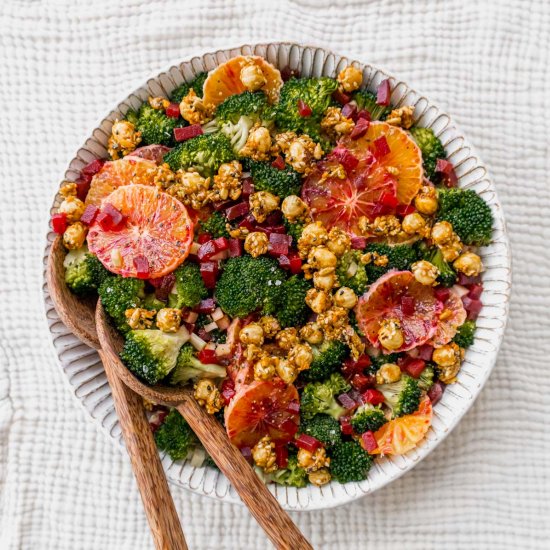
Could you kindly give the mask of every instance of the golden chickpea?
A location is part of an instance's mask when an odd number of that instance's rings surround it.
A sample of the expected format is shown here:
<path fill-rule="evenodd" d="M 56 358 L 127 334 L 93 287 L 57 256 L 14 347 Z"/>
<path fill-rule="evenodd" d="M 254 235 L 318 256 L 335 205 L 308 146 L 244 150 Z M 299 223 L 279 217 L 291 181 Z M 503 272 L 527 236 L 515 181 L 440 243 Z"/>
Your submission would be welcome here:
<path fill-rule="evenodd" d="M 322 343 L 324 339 L 323 333 L 319 325 L 314 322 L 310 322 L 303 326 L 300 330 L 300 337 L 310 344 L 314 345 L 318 345 Z"/>
<path fill-rule="evenodd" d="M 347 287 L 341 287 L 334 293 L 333 300 L 335 305 L 349 309 L 354 308 L 357 303 L 358 299 L 355 293 L 351 288 Z"/>
<path fill-rule="evenodd" d="M 315 287 L 320 290 L 326 291 L 330 291 L 336 284 L 337 280 L 334 268 L 323 268 L 313 274 L 313 283 Z"/>
<path fill-rule="evenodd" d="M 264 332 L 260 324 L 256 323 L 250 323 L 241 329 L 239 336 L 240 342 L 246 345 L 252 344 L 257 346 L 261 346 L 264 341 Z"/>
<path fill-rule="evenodd" d="M 276 358 L 267 356 L 261 358 L 255 363 L 254 368 L 254 378 L 257 380 L 270 380 L 275 376 L 276 372 Z"/>
<path fill-rule="evenodd" d="M 452 226 L 449 222 L 445 221 L 441 221 L 436 223 L 433 227 L 431 233 L 431 237 L 436 245 L 444 245 L 453 239 L 454 234 Z"/>
<path fill-rule="evenodd" d="M 223 400 L 219 391 L 215 384 L 210 379 L 200 379 L 194 387 L 194 396 L 198 403 L 205 408 L 208 414 L 213 414 L 219 411 L 223 405 Z"/>
<path fill-rule="evenodd" d="M 300 448 L 297 455 L 298 465 L 303 468 L 309 473 L 317 471 L 321 468 L 329 466 L 331 460 L 326 455 L 326 451 L 323 447 L 319 447 L 313 452 Z"/>
<path fill-rule="evenodd" d="M 250 156 L 259 156 L 258 160 L 262 155 L 266 155 L 269 151 L 271 147 L 271 136 L 268 129 L 262 126 L 256 126 L 251 129 L 249 133 L 245 147 L 242 151 L 250 151 Z"/>
<path fill-rule="evenodd" d="M 311 483 L 316 486 L 323 486 L 331 481 L 331 476 L 330 471 L 326 468 L 322 468 L 316 471 L 315 471 L 308 474 L 308 478 Z"/>
<path fill-rule="evenodd" d="M 337 264 L 337 259 L 333 252 L 330 251 L 327 247 L 323 246 L 318 246 L 311 250 L 308 256 L 308 262 L 312 267 L 317 269 L 328 268 L 335 268 Z"/>
<path fill-rule="evenodd" d="M 258 257 L 259 256 L 267 253 L 269 248 L 269 241 L 268 237 L 265 233 L 261 232 L 253 232 L 248 234 L 245 238 L 244 248 L 247 253 L 254 257 Z"/>
<path fill-rule="evenodd" d="M 400 380 L 401 376 L 401 371 L 400 367 L 396 364 L 390 363 L 384 363 L 376 373 L 376 384 L 386 384 L 396 382 Z"/>
<path fill-rule="evenodd" d="M 65 231 L 63 235 L 63 243 L 66 248 L 70 250 L 75 250 L 81 248 L 84 244 L 88 228 L 81 222 L 77 222 L 70 225 Z"/>
<path fill-rule="evenodd" d="M 351 65 L 344 68 L 338 75 L 337 79 L 340 84 L 345 92 L 349 93 L 354 91 L 358 89 L 361 85 L 363 80 L 363 76 L 361 71 L 357 68 Z"/>
<path fill-rule="evenodd" d="M 289 362 L 297 367 L 299 371 L 306 370 L 309 368 L 313 359 L 313 354 L 311 348 L 308 344 L 298 344 L 293 346 L 289 352 L 288 357 Z"/>
<path fill-rule="evenodd" d="M 309 290 L 306 295 L 306 303 L 314 313 L 321 313 L 328 310 L 332 304 L 332 300 L 330 295 L 326 291 L 322 291 L 314 288 Z"/>
<path fill-rule="evenodd" d="M 169 100 L 165 98 L 161 97 L 151 97 L 151 95 L 148 99 L 148 102 L 151 107 L 156 110 L 163 110 L 167 109 L 170 104 Z"/>
<path fill-rule="evenodd" d="M 320 222 L 317 222 L 306 225 L 304 228 L 301 236 L 300 241 L 305 243 L 309 246 L 318 246 L 326 243 L 328 238 L 328 234 L 326 230 Z"/>
<path fill-rule="evenodd" d="M 170 333 L 175 332 L 179 329 L 182 321 L 182 315 L 180 309 L 170 308 L 162 308 L 157 312 L 156 321 L 157 326 L 161 331 Z"/>
<path fill-rule="evenodd" d="M 378 333 L 379 342 L 384 348 L 390 351 L 394 351 L 400 348 L 404 342 L 404 337 L 398 319 L 384 319 L 381 323 Z"/>
<path fill-rule="evenodd" d="M 326 245 L 329 249 L 335 256 L 340 257 L 344 255 L 350 248 L 351 244 L 351 239 L 347 233 L 341 229 L 337 227 L 333 227 L 330 231 L 328 235 L 328 241 Z"/>
<path fill-rule="evenodd" d="M 58 212 L 66 214 L 67 221 L 70 223 L 78 221 L 84 212 L 85 208 L 85 204 L 81 200 L 74 196 L 67 196 L 59 206 Z"/>
<path fill-rule="evenodd" d="M 426 221 L 419 213 L 415 212 L 405 216 L 402 222 L 402 228 L 406 233 L 410 235 L 419 234 L 423 233 L 426 228 Z"/>
<path fill-rule="evenodd" d="M 430 216 L 434 214 L 437 210 L 438 206 L 437 193 L 434 187 L 428 186 L 423 186 L 420 191 L 415 198 L 414 203 L 417 210 L 422 214 Z"/>
<path fill-rule="evenodd" d="M 279 322 L 275 317 L 271 316 L 264 316 L 260 318 L 259 323 L 263 330 L 265 338 L 273 338 L 281 329 Z"/>
<path fill-rule="evenodd" d="M 284 215 L 290 223 L 302 220 L 309 215 L 309 208 L 307 204 L 299 197 L 295 195 L 290 195 L 285 198 L 282 203 L 281 209 Z"/>
<path fill-rule="evenodd" d="M 445 368 L 451 367 L 460 361 L 461 356 L 460 349 L 456 343 L 451 343 L 438 348 L 434 349 L 432 356 L 432 360 L 439 366 Z"/>
<path fill-rule="evenodd" d="M 453 264 L 454 268 L 469 277 L 473 277 L 479 275 L 483 269 L 483 265 L 481 259 L 478 255 L 471 252 L 465 252 L 456 259 Z"/>
<path fill-rule="evenodd" d="M 113 123 L 111 132 L 114 139 L 122 149 L 133 149 L 140 140 L 140 133 L 135 131 L 135 127 L 133 123 L 125 120 L 117 120 Z"/>
<path fill-rule="evenodd" d="M 439 270 L 436 266 L 429 262 L 425 260 L 421 260 L 412 264 L 411 269 L 414 276 L 417 281 L 422 284 L 428 286 L 433 286 L 437 284 L 437 278 L 439 274 Z"/>
<path fill-rule="evenodd" d="M 252 63 L 245 66 L 241 69 L 240 76 L 240 80 L 247 90 L 252 91 L 256 91 L 263 87 L 267 82 L 266 78 L 261 69 L 258 65 Z"/>
<path fill-rule="evenodd" d="M 297 329 L 293 327 L 289 327 L 278 332 L 275 338 L 276 342 L 281 349 L 288 351 L 293 346 L 299 342 Z"/>
<path fill-rule="evenodd" d="M 252 449 L 252 456 L 254 463 L 266 473 L 269 473 L 277 470 L 277 465 L 276 461 L 277 459 L 275 451 L 275 445 L 268 436 L 264 436 Z"/>
<path fill-rule="evenodd" d="M 249 196 L 250 210 L 255 219 L 260 223 L 264 222 L 269 214 L 278 208 L 279 204 L 279 197 L 267 191 L 259 191 Z"/>
<path fill-rule="evenodd" d="M 298 369 L 290 361 L 286 359 L 281 358 L 277 360 L 276 367 L 276 372 L 279 377 L 287 384 L 292 384 L 296 379 L 298 375 Z"/>

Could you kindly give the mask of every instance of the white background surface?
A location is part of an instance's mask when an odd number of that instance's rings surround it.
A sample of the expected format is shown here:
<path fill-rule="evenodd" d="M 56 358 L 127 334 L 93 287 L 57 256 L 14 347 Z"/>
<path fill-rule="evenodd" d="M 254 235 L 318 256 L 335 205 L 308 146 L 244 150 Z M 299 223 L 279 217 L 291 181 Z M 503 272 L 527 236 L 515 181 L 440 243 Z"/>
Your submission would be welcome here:
<path fill-rule="evenodd" d="M 152 545 L 128 461 L 92 425 L 67 390 L 49 344 L 41 297 L 41 257 L 49 204 L 68 161 L 99 118 L 151 73 L 198 50 L 210 51 L 219 46 L 272 39 L 313 42 L 389 69 L 452 114 L 490 168 L 506 213 L 514 257 L 514 284 L 509 327 L 496 369 L 478 401 L 460 425 L 434 453 L 405 477 L 370 497 L 335 510 L 293 516 L 316 548 L 329 549 L 547 548 L 550 535 L 550 433 L 547 424 L 550 413 L 550 255 L 547 248 L 550 237 L 549 137 L 550 74 L 546 66 L 550 45 L 550 4 L 546 1 L 359 1 L 312 0 L 263 2 L 114 0 L 41 2 L 4 0 L 0 6 L 0 295 L 0 549 L 150 549 Z M 173 490 L 190 549 L 269 548 L 269 543 L 244 509 Z"/>

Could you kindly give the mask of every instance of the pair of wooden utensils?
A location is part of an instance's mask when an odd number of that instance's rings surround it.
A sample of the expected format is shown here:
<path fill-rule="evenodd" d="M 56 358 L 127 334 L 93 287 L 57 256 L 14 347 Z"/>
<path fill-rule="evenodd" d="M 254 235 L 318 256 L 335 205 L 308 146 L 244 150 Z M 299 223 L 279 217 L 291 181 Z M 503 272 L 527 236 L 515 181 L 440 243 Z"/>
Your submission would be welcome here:
<path fill-rule="evenodd" d="M 60 237 L 56 237 L 51 247 L 47 269 L 47 280 L 50 294 L 56 309 L 62 321 L 77 337 L 97 351 L 102 361 L 110 385 L 117 414 L 156 548 L 166 550 L 186 550 L 187 546 L 152 433 L 145 414 L 142 397 L 156 403 L 175 407 L 189 424 L 203 445 L 265 532 L 276 548 L 294 550 L 312 549 L 312 547 L 253 470 L 238 449 L 231 444 L 221 425 L 196 402 L 190 389 L 159 385 L 151 387 L 140 382 L 122 363 L 118 356 L 123 344 L 121 336 L 109 323 L 101 304 L 90 299 L 84 300 L 72 294 L 65 284 L 63 261 L 66 254 Z"/>

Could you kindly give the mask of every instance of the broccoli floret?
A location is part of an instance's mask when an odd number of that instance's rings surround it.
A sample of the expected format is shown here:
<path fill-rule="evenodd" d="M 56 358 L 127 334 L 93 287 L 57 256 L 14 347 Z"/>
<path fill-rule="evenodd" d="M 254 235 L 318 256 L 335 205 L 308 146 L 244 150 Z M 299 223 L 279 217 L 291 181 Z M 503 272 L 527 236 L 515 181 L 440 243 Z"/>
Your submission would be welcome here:
<path fill-rule="evenodd" d="M 293 244 L 296 245 L 302 234 L 305 224 L 301 222 L 292 223 L 288 221 L 284 216 L 283 221 L 287 234 L 291 236 L 293 240 Z"/>
<path fill-rule="evenodd" d="M 193 169 L 197 171 L 205 177 L 214 175 L 217 171 L 221 164 L 234 160 L 235 156 L 229 139 L 224 135 L 220 133 L 215 134 L 201 135 L 183 142 L 179 144 L 170 151 L 164 157 L 164 162 L 168 163 L 170 168 L 174 171 L 181 169 L 189 170 Z"/>
<path fill-rule="evenodd" d="M 422 391 L 428 391 L 434 383 L 434 376 L 435 374 L 433 366 L 428 364 L 423 370 L 420 375 L 418 379 L 418 385 Z"/>
<path fill-rule="evenodd" d="M 352 428 L 357 434 L 361 434 L 367 431 L 375 432 L 388 422 L 381 408 L 369 406 L 364 406 L 357 409 L 350 421 Z"/>
<path fill-rule="evenodd" d="M 175 89 L 174 89 L 170 95 L 170 100 L 175 103 L 180 103 L 185 96 L 189 93 L 190 89 L 193 89 L 197 96 L 203 98 L 203 90 L 204 82 L 208 76 L 208 72 L 202 72 L 197 75 L 190 83 L 183 83 Z"/>
<path fill-rule="evenodd" d="M 195 355 L 195 349 L 190 343 L 186 343 L 181 348 L 177 357 L 176 365 L 170 377 L 170 383 L 175 385 L 180 384 L 184 384 L 191 380 L 196 380 L 202 378 L 223 378 L 227 375 L 225 367 L 215 364 L 203 364 Z"/>
<path fill-rule="evenodd" d="M 393 383 L 385 384 L 378 386 L 379 391 L 384 395 L 385 403 L 392 411 L 393 418 L 414 413 L 418 408 L 420 403 L 421 391 L 417 380 L 407 375 L 403 374 L 399 381 Z"/>
<path fill-rule="evenodd" d="M 125 311 L 128 309 L 140 307 L 145 294 L 144 290 L 145 284 L 143 280 L 118 276 L 112 276 L 105 279 L 99 287 L 98 293 L 105 311 L 112 319 L 115 325 L 120 331 L 125 333 L 130 330 L 126 320 Z"/>
<path fill-rule="evenodd" d="M 146 102 L 144 102 L 137 112 L 133 111 L 129 111 L 126 116 L 126 119 L 133 123 L 138 131 L 141 132 L 141 145 L 155 144 L 170 145 L 173 143 L 173 132 L 174 128 L 183 126 L 186 124 L 183 120 L 167 116 L 163 109 L 155 109 Z"/>
<path fill-rule="evenodd" d="M 256 191 L 267 191 L 278 196 L 283 199 L 290 195 L 298 195 L 301 188 L 301 175 L 288 165 L 282 170 L 272 166 L 270 162 L 264 162 L 251 160 L 248 162 L 249 167 Z"/>
<path fill-rule="evenodd" d="M 223 271 L 216 285 L 215 294 L 218 303 L 224 312 L 233 317 L 243 317 L 254 311 L 263 309 L 276 303 L 276 295 L 280 290 L 286 278 L 285 272 L 279 268 L 277 261 L 266 257 L 255 258 L 245 255 L 240 257 L 230 258 L 226 263 Z"/>
<path fill-rule="evenodd" d="M 339 422 L 331 416 L 324 414 L 318 414 L 307 420 L 303 420 L 300 425 L 300 431 L 313 437 L 314 437 L 320 441 L 327 447 L 331 447 L 342 440 L 342 435 Z"/>
<path fill-rule="evenodd" d="M 337 80 L 327 77 L 319 78 L 292 78 L 285 83 L 281 90 L 279 102 L 275 110 L 275 120 L 278 127 L 281 131 L 292 131 L 309 135 L 314 141 L 321 142 L 321 133 L 320 122 L 332 101 L 331 96 L 338 88 Z M 301 99 L 312 111 L 311 115 L 306 117 L 300 115 L 298 108 L 298 103 Z"/>
<path fill-rule="evenodd" d="M 376 356 L 369 356 L 371 360 L 371 365 L 365 374 L 375 374 L 379 370 L 381 366 L 387 363 L 397 364 L 399 358 L 405 354 L 401 353 L 393 353 L 385 355 L 381 353 Z"/>
<path fill-rule="evenodd" d="M 467 320 L 464 324 L 459 327 L 457 332 L 453 340 L 457 345 L 463 348 L 467 348 L 473 344 L 474 340 L 476 325 L 475 321 L 471 320 Z"/>
<path fill-rule="evenodd" d="M 166 304 L 160 300 L 156 298 L 155 294 L 149 294 L 145 296 L 142 302 L 141 307 L 148 310 L 155 310 L 157 311 L 167 306 Z"/>
<path fill-rule="evenodd" d="M 208 297 L 208 291 L 205 286 L 201 275 L 199 265 L 187 262 L 177 268 L 174 273 L 176 281 L 168 300 L 169 307 L 173 308 L 194 307 L 198 305 L 201 300 Z"/>
<path fill-rule="evenodd" d="M 362 256 L 362 252 L 358 250 L 350 250 L 341 257 L 336 268 L 336 273 L 340 286 L 345 286 L 351 288 L 356 294 L 360 296 L 366 291 L 368 278 L 365 266 L 361 263 L 360 258 Z"/>
<path fill-rule="evenodd" d="M 380 105 L 376 104 L 377 98 L 376 94 L 366 90 L 359 90 L 353 94 L 353 99 L 357 104 L 359 110 L 365 110 L 369 112 L 372 120 L 384 120 L 393 108 L 389 106 Z"/>
<path fill-rule="evenodd" d="M 181 327 L 176 333 L 168 333 L 153 329 L 144 329 L 132 330 L 127 334 L 123 349 L 120 356 L 124 364 L 139 378 L 152 385 L 167 377 L 175 367 L 180 349 L 190 336 L 185 327 Z"/>
<path fill-rule="evenodd" d="M 210 234 L 213 238 L 224 237 L 229 238 L 229 233 L 226 226 L 227 220 L 221 212 L 215 211 L 205 220 L 200 220 L 200 226 L 203 231 Z"/>
<path fill-rule="evenodd" d="M 391 246 L 384 243 L 369 243 L 365 249 L 365 253 L 372 252 L 376 252 L 380 255 L 388 257 L 388 263 L 384 266 L 377 266 L 372 262 L 366 265 L 366 270 L 369 282 L 372 283 L 386 273 L 392 269 L 403 270 L 408 270 L 417 259 L 417 253 L 414 247 L 404 244 Z"/>
<path fill-rule="evenodd" d="M 356 441 L 347 441 L 336 444 L 332 449 L 330 453 L 331 462 L 330 469 L 332 476 L 341 483 L 345 483 L 353 481 L 362 481 L 366 478 L 374 460 Z"/>
<path fill-rule="evenodd" d="M 338 340 L 326 340 L 319 346 L 312 346 L 313 356 L 313 360 L 309 369 L 303 372 L 304 379 L 308 381 L 318 381 L 326 378 L 340 369 L 342 363 L 349 353 L 349 348 L 342 342 Z"/>
<path fill-rule="evenodd" d="M 181 460 L 186 458 L 190 450 L 198 443 L 195 435 L 186 421 L 176 409 L 172 409 L 166 417 L 163 423 L 155 433 L 155 440 L 159 449 L 168 453 L 172 460 Z"/>
<path fill-rule="evenodd" d="M 298 487 L 305 487 L 307 484 L 307 475 L 306 470 L 298 466 L 297 456 L 289 456 L 288 463 L 286 468 L 277 470 L 268 476 L 268 479 L 280 485 Z"/>
<path fill-rule="evenodd" d="M 335 397 L 349 390 L 350 387 L 340 373 L 333 373 L 330 378 L 323 382 L 314 382 L 307 384 L 304 388 L 301 398 L 301 414 L 304 419 L 308 420 L 317 414 L 321 413 L 325 413 L 337 419 L 344 414 L 345 409 L 338 404 Z"/>
<path fill-rule="evenodd" d="M 364 337 L 364 334 L 360 328 L 358 322 L 356 315 L 354 310 L 350 310 L 349 315 L 349 321 L 351 326 L 354 330 L 360 337 Z"/>
<path fill-rule="evenodd" d="M 451 287 L 456 283 L 457 275 L 455 271 L 451 266 L 444 258 L 442 251 L 437 247 L 433 247 L 431 248 L 426 245 L 424 241 L 420 241 L 417 247 L 418 253 L 421 258 L 428 261 L 437 267 L 439 271 L 439 274 L 437 280 L 443 287 Z"/>
<path fill-rule="evenodd" d="M 440 189 L 438 193 L 439 207 L 437 214 L 437 221 L 448 221 L 465 245 L 484 246 L 490 243 L 492 234 L 493 216 L 489 205 L 475 191 L 456 188 Z"/>
<path fill-rule="evenodd" d="M 311 288 L 311 284 L 302 277 L 297 275 L 293 275 L 276 290 L 277 293 L 274 300 L 275 310 L 265 312 L 275 314 L 283 328 L 302 325 L 307 321 L 310 311 L 305 301 L 307 291 Z"/>
<path fill-rule="evenodd" d="M 98 288 L 105 279 L 112 275 L 101 263 L 96 256 L 88 252 L 87 246 L 76 250 L 69 251 L 64 260 L 65 274 L 65 281 L 69 289 L 76 294 L 83 295 L 87 295 L 96 292 Z"/>
<path fill-rule="evenodd" d="M 446 159 L 446 153 L 440 140 L 435 135 L 431 128 L 414 127 L 409 130 L 414 140 L 420 149 L 422 154 L 424 172 L 426 177 L 431 180 L 434 180 L 437 159 Z"/>

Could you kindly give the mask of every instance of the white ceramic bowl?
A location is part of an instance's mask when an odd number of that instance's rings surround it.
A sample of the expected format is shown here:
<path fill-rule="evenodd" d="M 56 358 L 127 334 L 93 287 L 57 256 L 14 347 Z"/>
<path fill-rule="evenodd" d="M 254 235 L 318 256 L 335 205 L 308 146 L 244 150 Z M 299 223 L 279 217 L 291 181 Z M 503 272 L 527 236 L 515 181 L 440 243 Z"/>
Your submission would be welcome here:
<path fill-rule="evenodd" d="M 420 94 L 399 80 L 368 64 L 358 62 L 320 48 L 287 43 L 271 43 L 238 47 L 197 56 L 173 66 L 150 79 L 121 102 L 98 125 L 70 163 L 64 177 L 70 181 L 77 177 L 82 167 L 95 158 L 107 156 L 106 145 L 112 123 L 130 108 L 137 108 L 149 96 L 167 95 L 184 80 L 190 81 L 197 72 L 208 70 L 236 55 L 261 55 L 281 69 L 286 66 L 299 70 L 302 76 L 335 76 L 345 66 L 352 63 L 363 71 L 365 86 L 374 91 L 381 80 L 390 77 L 392 85 L 392 104 L 397 105 L 415 105 L 415 122 L 431 127 L 442 141 L 458 175 L 460 187 L 475 189 L 490 204 L 495 218 L 494 237 L 491 245 L 481 250 L 485 266 L 483 302 L 474 344 L 468 350 L 456 384 L 448 387 L 441 401 L 435 406 L 433 423 L 424 441 L 415 449 L 403 456 L 378 459 L 367 480 L 344 485 L 334 482 L 320 488 L 312 486 L 300 489 L 282 487 L 272 484 L 270 488 L 284 508 L 291 510 L 311 510 L 331 507 L 346 503 L 379 489 L 404 474 L 434 449 L 450 432 L 470 407 L 483 386 L 494 366 L 506 323 L 511 279 L 509 249 L 502 212 L 495 189 L 485 167 L 461 132 L 452 122 L 449 116 Z M 44 283 L 46 315 L 55 350 L 71 391 L 91 418 L 100 425 L 107 437 L 119 448 L 123 449 L 123 442 L 110 391 L 103 369 L 96 352 L 84 345 L 59 321 Z M 169 481 L 196 493 L 230 502 L 241 502 L 224 476 L 212 468 L 194 468 L 186 461 L 174 462 L 164 455 L 163 461 Z M 45 259 L 54 236 L 50 230 L 47 238 Z M 52 206 L 52 212 L 59 204 L 59 194 Z"/>

